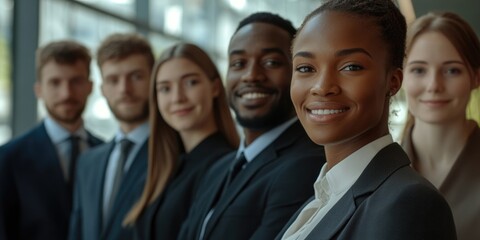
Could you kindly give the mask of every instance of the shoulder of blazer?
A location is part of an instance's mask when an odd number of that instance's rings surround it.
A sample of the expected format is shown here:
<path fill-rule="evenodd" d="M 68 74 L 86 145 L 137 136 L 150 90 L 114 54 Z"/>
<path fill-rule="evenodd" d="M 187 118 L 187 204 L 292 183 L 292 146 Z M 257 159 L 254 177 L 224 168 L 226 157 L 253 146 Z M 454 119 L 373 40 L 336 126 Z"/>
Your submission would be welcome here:
<path fill-rule="evenodd" d="M 322 146 L 315 144 L 308 136 L 303 127 L 298 120 L 289 127 L 271 144 L 265 149 L 262 151 L 270 151 L 270 153 L 281 154 L 287 153 L 289 155 L 294 154 L 296 158 L 306 157 L 311 156 L 316 156 L 320 158 L 325 162 L 324 150 Z"/>
<path fill-rule="evenodd" d="M 101 139 L 92 134 L 90 131 L 85 131 L 87 132 L 88 140 L 87 140 L 90 146 L 93 147 L 104 143 L 105 142 Z"/>
<path fill-rule="evenodd" d="M 386 179 L 387 179 L 399 169 L 408 166 L 410 162 L 408 157 L 401 147 L 396 143 L 392 143 L 379 151 L 367 166 L 356 182 L 354 184 L 351 189 L 354 196 L 358 196 L 367 193 L 375 191 L 378 187 L 384 183 Z"/>
<path fill-rule="evenodd" d="M 281 149 L 287 147 L 300 139 L 307 138 L 309 143 L 310 142 L 311 142 L 302 126 L 299 121 L 300 120 L 297 120 L 282 133 L 279 135 L 277 139 L 275 139 L 271 145 L 275 147 L 277 149 Z"/>
<path fill-rule="evenodd" d="M 14 138 L 2 146 L 0 148 L 2 151 L 12 153 L 19 151 L 24 151 L 27 144 L 28 145 L 37 148 L 46 143 L 50 143 L 53 147 L 53 144 L 48 136 L 45 128 L 43 122 L 19 136 Z"/>
<path fill-rule="evenodd" d="M 97 145 L 91 148 L 84 152 L 79 156 L 78 163 L 78 170 L 76 171 L 83 171 L 84 168 L 91 168 L 91 167 L 95 168 L 104 167 L 108 161 L 108 159 L 112 150 L 115 145 L 115 144 L 114 140 L 109 142 Z"/>
<path fill-rule="evenodd" d="M 230 165 L 231 161 L 235 158 L 237 150 L 235 150 L 228 153 L 221 157 L 211 165 L 210 169 L 208 169 L 205 175 L 206 176 L 202 178 L 202 182 L 204 182 L 208 185 L 210 185 L 210 180 L 215 179 L 223 180 L 222 175 L 226 173 Z"/>
<path fill-rule="evenodd" d="M 13 139 L 5 145 L 0 147 L 0 161 L 12 162 L 13 163 L 23 165 L 23 160 L 35 159 L 41 156 L 48 156 L 55 159 L 58 157 L 56 151 L 55 147 L 53 143 L 48 135 L 44 126 L 43 122 L 42 122 L 24 134 Z"/>

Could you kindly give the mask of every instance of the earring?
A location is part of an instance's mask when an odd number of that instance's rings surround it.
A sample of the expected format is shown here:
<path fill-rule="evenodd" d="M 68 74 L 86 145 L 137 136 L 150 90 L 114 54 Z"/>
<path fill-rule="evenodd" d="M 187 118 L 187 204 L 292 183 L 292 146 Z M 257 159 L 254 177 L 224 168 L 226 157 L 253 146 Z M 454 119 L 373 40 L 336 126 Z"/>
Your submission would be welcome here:
<path fill-rule="evenodd" d="M 388 97 L 392 97 L 394 94 L 392 90 L 388 91 L 390 92 L 387 92 L 386 96 Z"/>

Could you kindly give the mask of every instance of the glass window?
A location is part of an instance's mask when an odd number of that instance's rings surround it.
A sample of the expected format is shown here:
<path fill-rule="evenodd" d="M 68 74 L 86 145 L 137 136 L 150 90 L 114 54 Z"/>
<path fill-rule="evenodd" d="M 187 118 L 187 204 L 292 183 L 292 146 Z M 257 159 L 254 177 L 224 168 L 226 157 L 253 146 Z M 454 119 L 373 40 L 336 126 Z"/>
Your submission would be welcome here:
<path fill-rule="evenodd" d="M 117 14 L 127 18 L 134 18 L 135 16 L 135 6 L 136 0 L 74 0 L 76 1 L 85 4 L 93 6 L 97 8 Z"/>
<path fill-rule="evenodd" d="M 56 0 L 43 0 L 40 5 L 39 45 L 43 45 L 48 42 L 67 38 L 76 40 L 84 44 L 91 49 L 93 57 L 100 42 L 108 35 L 118 32 L 131 32 L 136 31 L 135 23 L 136 1 L 149 1 L 149 21 L 150 27 L 149 38 L 157 58 L 164 49 L 181 40 L 194 43 L 203 48 L 215 61 L 222 75 L 226 76 L 227 64 L 227 50 L 230 39 L 240 20 L 253 12 L 266 11 L 276 13 L 292 21 L 295 27 L 299 26 L 307 13 L 319 5 L 319 1 L 289 0 L 214 0 L 84 0 L 66 1 Z M 8 140 L 11 136 L 10 123 L 11 99 L 10 64 L 9 49 L 12 25 L 13 0 L 0 0 L 0 144 Z M 111 113 L 100 91 L 101 77 L 95 61 L 93 61 L 91 78 L 94 82 L 94 89 L 88 103 L 84 116 L 86 126 L 98 135 L 106 140 L 111 138 L 117 129 L 118 125 Z M 404 101 L 393 102 L 392 111 L 396 113 L 392 116 L 391 127 L 396 128 L 404 121 Z M 45 117 L 45 110 L 42 103 L 38 106 L 39 117 Z"/>
<path fill-rule="evenodd" d="M 10 116 L 11 118 L 11 81 L 10 83 L 11 75 L 11 61 L 10 52 L 12 28 L 13 4 L 13 0 L 0 0 L 0 145 L 8 141 L 11 137 Z"/>

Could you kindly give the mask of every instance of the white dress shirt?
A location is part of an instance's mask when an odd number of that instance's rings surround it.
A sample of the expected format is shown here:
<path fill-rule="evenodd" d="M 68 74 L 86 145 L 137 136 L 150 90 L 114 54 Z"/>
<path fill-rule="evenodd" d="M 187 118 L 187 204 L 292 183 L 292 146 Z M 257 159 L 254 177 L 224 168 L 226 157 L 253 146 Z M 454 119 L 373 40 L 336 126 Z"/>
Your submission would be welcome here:
<path fill-rule="evenodd" d="M 338 202 L 357 180 L 370 162 L 379 151 L 393 142 L 391 135 L 389 134 L 369 143 L 356 151 L 344 159 L 327 171 L 326 163 L 322 168 L 319 176 L 314 184 L 315 195 L 315 199 L 306 205 L 290 227 L 286 231 L 281 240 L 301 240 L 306 238 L 315 227 L 332 208 Z"/>
<path fill-rule="evenodd" d="M 80 139 L 79 144 L 81 153 L 88 148 L 88 135 L 86 131 L 82 125 L 75 133 L 71 133 L 55 121 L 49 117 L 45 117 L 44 124 L 47 134 L 51 140 L 55 147 L 60 161 L 60 165 L 64 176 L 67 181 L 71 177 L 67 175 L 69 175 L 70 156 L 71 146 L 69 139 L 71 135 L 77 135 Z"/>

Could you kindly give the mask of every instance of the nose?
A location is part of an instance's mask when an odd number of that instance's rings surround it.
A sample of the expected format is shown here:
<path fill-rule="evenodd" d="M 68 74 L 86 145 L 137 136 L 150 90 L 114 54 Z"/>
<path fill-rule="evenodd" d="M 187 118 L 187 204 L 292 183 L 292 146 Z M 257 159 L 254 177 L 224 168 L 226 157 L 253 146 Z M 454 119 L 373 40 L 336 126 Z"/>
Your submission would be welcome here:
<path fill-rule="evenodd" d="M 241 80 L 247 82 L 258 81 L 262 81 L 266 78 L 265 77 L 262 66 L 260 66 L 260 64 L 255 61 L 253 61 L 249 64 L 248 64 L 241 78 Z"/>
<path fill-rule="evenodd" d="M 427 92 L 434 93 L 438 93 L 443 91 L 444 89 L 444 80 L 441 74 L 437 72 L 432 72 L 427 78 L 427 86 L 426 88 Z"/>
<path fill-rule="evenodd" d="M 179 85 L 174 86 L 172 90 L 172 98 L 173 102 L 182 102 L 186 99 L 184 89 L 181 85 L 182 84 L 177 84 Z"/>
<path fill-rule="evenodd" d="M 129 94 L 132 90 L 132 80 L 131 80 L 127 78 L 123 78 L 120 80 L 119 89 L 120 87 L 120 92 L 124 94 Z"/>
<path fill-rule="evenodd" d="M 340 88 L 337 83 L 337 78 L 334 73 L 333 75 L 328 71 L 319 72 L 318 76 L 310 90 L 310 94 L 324 97 L 338 95 L 340 92 Z"/>
<path fill-rule="evenodd" d="M 74 93 L 75 93 L 74 85 L 75 84 L 70 81 L 63 81 L 60 88 L 60 93 L 62 97 L 62 99 L 67 99 L 71 98 Z"/>

